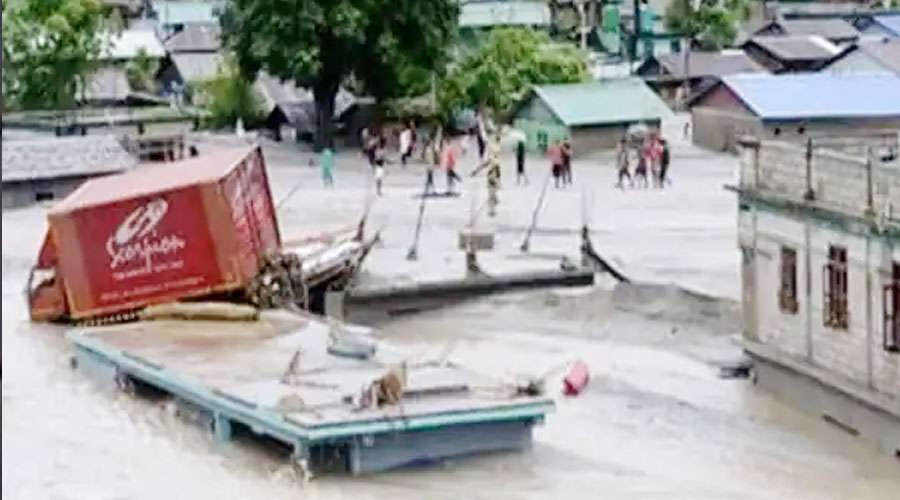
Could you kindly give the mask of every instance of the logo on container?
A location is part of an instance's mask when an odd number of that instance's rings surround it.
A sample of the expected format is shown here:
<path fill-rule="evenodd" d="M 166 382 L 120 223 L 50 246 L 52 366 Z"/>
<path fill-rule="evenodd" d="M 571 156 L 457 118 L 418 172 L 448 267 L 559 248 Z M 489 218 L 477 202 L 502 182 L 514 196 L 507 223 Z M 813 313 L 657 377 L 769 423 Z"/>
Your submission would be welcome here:
<path fill-rule="evenodd" d="M 111 259 L 110 269 L 115 270 L 130 264 L 140 263 L 136 268 L 134 274 L 145 274 L 153 271 L 153 257 L 174 254 L 185 248 L 187 242 L 176 234 L 158 235 L 157 227 L 165 216 L 168 210 L 168 204 L 162 197 L 153 200 L 131 212 L 116 229 L 106 243 L 106 249 Z"/>

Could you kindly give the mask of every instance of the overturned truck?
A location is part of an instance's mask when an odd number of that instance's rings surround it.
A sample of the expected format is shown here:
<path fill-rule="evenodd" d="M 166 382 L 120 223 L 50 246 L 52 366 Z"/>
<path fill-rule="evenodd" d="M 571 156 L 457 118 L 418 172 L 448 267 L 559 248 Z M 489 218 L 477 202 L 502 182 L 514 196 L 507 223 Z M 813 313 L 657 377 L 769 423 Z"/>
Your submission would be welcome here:
<path fill-rule="evenodd" d="M 223 150 L 170 164 L 142 166 L 123 174 L 90 180 L 48 211 L 48 232 L 30 276 L 27 293 L 31 319 L 38 321 L 127 320 L 148 305 L 177 301 L 212 298 L 267 307 L 310 308 L 325 287 L 346 284 L 368 250 L 362 234 L 363 222 L 353 229 L 301 240 L 290 249 L 283 246 L 261 147 L 257 146 Z"/>

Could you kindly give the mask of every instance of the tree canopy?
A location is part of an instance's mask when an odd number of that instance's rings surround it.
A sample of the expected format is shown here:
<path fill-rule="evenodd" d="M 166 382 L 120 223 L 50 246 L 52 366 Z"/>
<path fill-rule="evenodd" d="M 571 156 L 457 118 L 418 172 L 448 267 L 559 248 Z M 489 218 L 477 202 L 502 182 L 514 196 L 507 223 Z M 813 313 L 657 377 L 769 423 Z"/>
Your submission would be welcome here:
<path fill-rule="evenodd" d="M 69 109 L 76 104 L 77 91 L 94 65 L 103 43 L 101 34 L 104 21 L 102 8 L 98 0 L 24 0 L 4 6 L 3 19 L 4 95 L 12 106 L 25 109 Z"/>
<path fill-rule="evenodd" d="M 262 98 L 256 92 L 251 81 L 243 77 L 239 72 L 235 63 L 229 59 L 223 65 L 215 77 L 198 85 L 197 92 L 203 93 L 202 100 L 206 102 L 209 113 L 209 124 L 215 128 L 220 128 L 234 126 L 238 119 L 251 128 L 260 125 L 264 119 Z"/>
<path fill-rule="evenodd" d="M 667 29 L 683 34 L 696 44 L 705 49 L 718 50 L 733 44 L 737 34 L 737 27 L 738 23 L 750 17 L 750 3 L 746 0 L 699 0 L 699 5 L 694 9 L 695 0 L 672 0 L 666 9 L 664 20 Z"/>
<path fill-rule="evenodd" d="M 452 0 L 230 0 L 222 19 L 223 37 L 227 47 L 234 51 L 242 74 L 252 79 L 261 69 L 273 76 L 311 88 L 315 97 L 317 114 L 317 147 L 330 141 L 334 99 L 340 85 L 351 77 L 367 92 L 377 98 L 392 97 L 402 93 L 404 80 L 417 71 L 441 71 L 448 59 L 448 48 L 457 31 L 459 2 Z"/>
<path fill-rule="evenodd" d="M 586 80 L 588 76 L 586 54 L 571 45 L 553 43 L 546 33 L 513 27 L 493 30 L 485 43 L 476 50 L 463 57 L 442 81 L 439 90 L 439 105 L 445 118 L 449 118 L 454 113 L 469 107 L 489 108 L 496 112 L 503 114 L 509 111 L 514 103 L 533 85 L 557 83 L 573 83 Z"/>

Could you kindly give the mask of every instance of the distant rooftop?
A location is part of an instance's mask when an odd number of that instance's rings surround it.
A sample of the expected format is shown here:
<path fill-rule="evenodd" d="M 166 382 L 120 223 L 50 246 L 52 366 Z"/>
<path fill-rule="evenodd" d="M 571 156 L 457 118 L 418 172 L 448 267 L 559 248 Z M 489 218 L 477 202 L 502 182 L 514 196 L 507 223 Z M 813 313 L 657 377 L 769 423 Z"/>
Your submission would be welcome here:
<path fill-rule="evenodd" d="M 143 47 L 149 57 L 160 58 L 166 56 L 166 51 L 161 42 L 154 31 L 145 29 L 129 29 L 123 31 L 117 35 L 113 34 L 105 34 L 104 39 L 111 44 L 101 56 L 101 59 L 105 59 L 122 60 L 135 58 Z"/>
<path fill-rule="evenodd" d="M 722 81 L 739 99 L 759 117 L 772 120 L 887 117 L 900 118 L 900 76 L 885 72 L 849 73 L 830 73 L 826 72 L 776 75 L 762 74 L 748 74 L 725 76 Z"/>
<path fill-rule="evenodd" d="M 156 0 L 152 2 L 152 9 L 157 14 L 160 25 L 165 27 L 174 26 L 191 23 L 214 23 L 218 22 L 219 15 L 225 4 L 223 1 L 174 1 Z"/>
<path fill-rule="evenodd" d="M 811 35 L 816 35 L 831 40 L 850 40 L 858 37 L 861 34 L 851 24 L 841 19 L 800 19 L 788 20 L 784 19 L 772 21 L 764 25 L 757 32 L 766 32 L 774 30 L 779 31 L 786 35 L 794 35 L 798 36 Z"/>
<path fill-rule="evenodd" d="M 548 26 L 551 21 L 551 13 L 547 3 L 538 1 L 492 1 L 462 4 L 459 20 L 459 26 L 463 28 L 483 28 L 499 26 Z"/>
<path fill-rule="evenodd" d="M 2 141 L 2 183 L 10 182 L 104 174 L 119 172 L 129 169 L 137 164 L 137 159 L 127 152 L 115 135 L 92 135 L 87 137 L 45 138 Z"/>
<path fill-rule="evenodd" d="M 874 23 L 883 31 L 888 34 L 895 37 L 900 37 L 900 14 L 896 14 L 892 15 L 882 15 L 874 16 L 873 19 Z"/>
<path fill-rule="evenodd" d="M 789 36 L 755 36 L 747 43 L 754 43 L 778 58 L 785 61 L 818 60 L 828 59 L 839 54 L 842 50 L 821 36 L 803 35 L 793 35 Z"/>
<path fill-rule="evenodd" d="M 584 83 L 534 86 L 533 93 L 545 103 L 562 123 L 567 126 L 582 126 L 621 123 L 629 123 L 658 120 L 671 115 L 671 111 L 659 97 L 639 78 L 616 78 Z"/>
<path fill-rule="evenodd" d="M 691 77 L 714 76 L 719 76 L 747 72 L 766 72 L 766 69 L 741 50 L 730 50 L 719 52 L 691 51 L 689 56 L 688 69 Z M 685 53 L 670 53 L 655 57 L 671 76 L 685 77 Z"/>
<path fill-rule="evenodd" d="M 221 29 L 218 24 L 212 23 L 194 23 L 185 25 L 183 29 L 173 34 L 164 41 L 165 48 L 173 53 L 188 52 L 216 52 L 221 46 Z"/>

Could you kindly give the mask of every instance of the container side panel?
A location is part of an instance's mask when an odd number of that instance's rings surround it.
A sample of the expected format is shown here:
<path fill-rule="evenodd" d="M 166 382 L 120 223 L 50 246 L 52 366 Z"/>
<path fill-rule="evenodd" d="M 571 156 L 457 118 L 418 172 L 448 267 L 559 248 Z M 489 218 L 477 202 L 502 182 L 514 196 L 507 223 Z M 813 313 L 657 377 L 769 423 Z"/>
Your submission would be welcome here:
<path fill-rule="evenodd" d="M 239 263 L 241 271 L 244 277 L 251 276 L 255 273 L 259 265 L 254 246 L 252 224 L 247 207 L 247 203 L 240 177 L 240 172 L 236 169 L 227 176 L 224 182 L 225 193 L 230 209 L 236 251 L 235 256 Z"/>
<path fill-rule="evenodd" d="M 248 161 L 248 194 L 252 202 L 253 210 L 256 220 L 263 254 L 269 254 L 280 250 L 280 242 L 275 211 L 270 188 L 267 177 L 261 149 L 256 149 Z"/>
<path fill-rule="evenodd" d="M 66 215 L 74 224 L 77 240 L 64 239 L 59 241 L 79 241 L 80 255 L 61 259 L 62 272 L 66 283 L 90 283 L 89 292 L 75 287 L 70 297 L 73 318 L 137 307 L 220 288 L 223 280 L 214 255 L 215 247 L 211 237 L 200 185 L 169 192 L 80 210 Z"/>
<path fill-rule="evenodd" d="M 223 282 L 231 288 L 243 286 L 248 280 L 247 274 L 241 269 L 237 243 L 232 222 L 231 211 L 225 195 L 224 181 L 204 185 L 202 189 L 206 218 L 209 222 L 209 230 L 216 249 L 215 255 L 210 257 L 216 260 Z"/>

